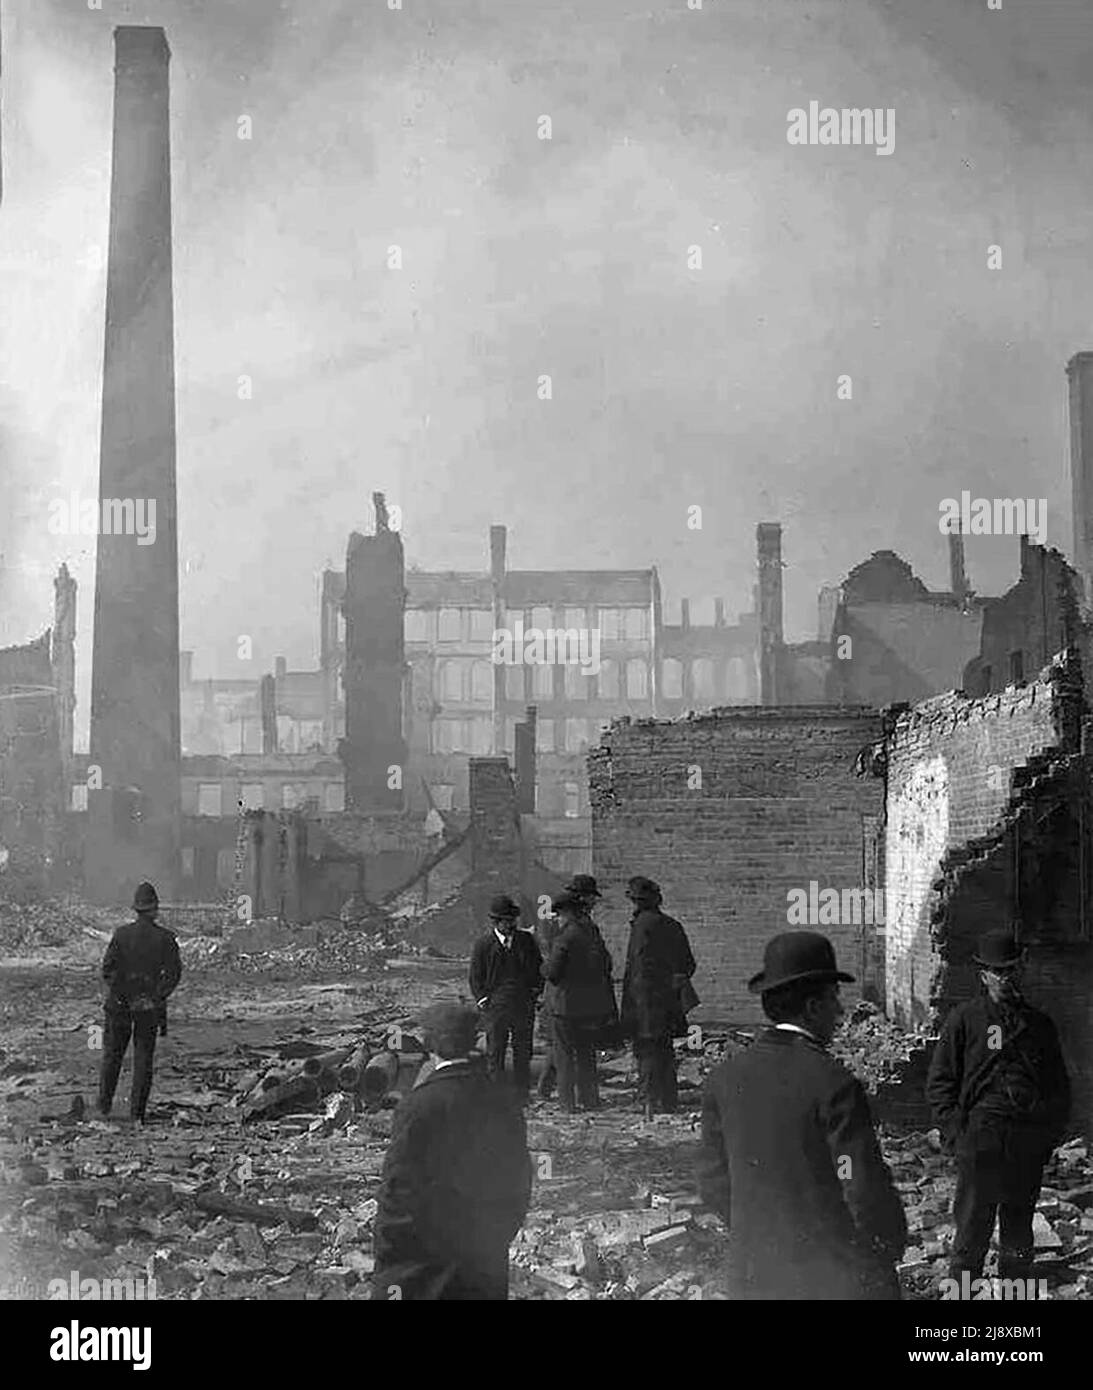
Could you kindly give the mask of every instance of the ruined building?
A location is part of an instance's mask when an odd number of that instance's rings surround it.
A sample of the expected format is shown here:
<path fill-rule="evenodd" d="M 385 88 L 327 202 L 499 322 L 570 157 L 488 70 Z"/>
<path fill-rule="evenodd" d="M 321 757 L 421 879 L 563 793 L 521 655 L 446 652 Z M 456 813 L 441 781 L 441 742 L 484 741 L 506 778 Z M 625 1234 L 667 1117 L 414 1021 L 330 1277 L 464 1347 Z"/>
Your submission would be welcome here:
<path fill-rule="evenodd" d="M 180 773 L 178 595 L 168 70 L 169 52 L 163 29 L 121 25 L 115 31 L 115 88 L 100 465 L 100 500 L 144 500 L 155 527 L 152 544 L 124 532 L 99 535 L 96 564 L 90 742 L 91 780 L 85 858 L 85 890 L 94 901 L 114 902 L 141 878 L 154 881 L 165 900 L 174 895 L 179 847 Z"/>
<path fill-rule="evenodd" d="M 345 735 L 337 748 L 346 770 L 346 802 L 356 812 L 401 811 L 405 802 L 406 748 L 404 737 L 404 563 L 401 537 L 390 529 L 383 495 L 375 494 L 375 534 L 368 536 L 353 532 L 348 545 L 343 606 L 345 622 L 345 651 L 342 677 L 345 699 Z"/>
<path fill-rule="evenodd" d="M 72 776 L 72 732 L 75 701 L 74 670 L 74 641 L 76 606 L 76 584 L 63 564 L 55 580 L 54 626 L 31 643 L 0 649 L 0 872 L 24 875 L 40 887 L 48 885 L 65 850 L 68 787 Z"/>

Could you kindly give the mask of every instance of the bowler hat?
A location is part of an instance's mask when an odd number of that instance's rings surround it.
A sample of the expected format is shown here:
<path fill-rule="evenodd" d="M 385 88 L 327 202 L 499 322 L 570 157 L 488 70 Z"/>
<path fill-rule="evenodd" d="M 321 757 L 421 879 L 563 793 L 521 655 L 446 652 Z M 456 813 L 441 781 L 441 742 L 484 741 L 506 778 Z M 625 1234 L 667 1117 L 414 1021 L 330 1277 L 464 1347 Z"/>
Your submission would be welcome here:
<path fill-rule="evenodd" d="M 584 900 L 576 894 L 569 891 L 562 891 L 551 899 L 552 912 L 556 915 L 564 909 L 579 910 L 584 907 Z"/>
<path fill-rule="evenodd" d="M 519 918 L 520 914 L 520 909 L 518 905 L 510 896 L 502 894 L 492 898 L 489 905 L 488 913 L 491 918 L 502 920 Z"/>
<path fill-rule="evenodd" d="M 420 1013 L 419 1021 L 427 1047 L 445 1059 L 465 1056 L 474 1050 L 480 1025 L 477 1011 L 462 1003 L 440 1001 L 429 1006 Z"/>
<path fill-rule="evenodd" d="M 585 898 L 598 898 L 602 896 L 597 886 L 596 880 L 593 876 L 586 874 L 575 874 L 564 887 L 564 891 L 575 896 Z"/>
<path fill-rule="evenodd" d="M 653 880 L 643 876 L 635 876 L 628 879 L 627 896 L 633 898 L 661 896 L 661 887 Z"/>
<path fill-rule="evenodd" d="M 984 932 L 979 939 L 978 952 L 973 958 L 977 964 L 988 969 L 1009 968 L 1020 962 L 1022 952 L 1017 943 L 1014 930 L 1006 928 L 996 928 Z"/>
<path fill-rule="evenodd" d="M 854 977 L 837 969 L 834 951 L 831 943 L 823 934 L 807 931 L 780 933 L 767 942 L 764 952 L 763 970 L 748 981 L 748 988 L 751 993 L 763 993 L 791 983 L 808 979 L 819 981 L 853 983 Z"/>
<path fill-rule="evenodd" d="M 132 905 L 137 912 L 158 909 L 159 903 L 157 892 L 152 884 L 148 882 L 142 882 L 136 889 Z"/>

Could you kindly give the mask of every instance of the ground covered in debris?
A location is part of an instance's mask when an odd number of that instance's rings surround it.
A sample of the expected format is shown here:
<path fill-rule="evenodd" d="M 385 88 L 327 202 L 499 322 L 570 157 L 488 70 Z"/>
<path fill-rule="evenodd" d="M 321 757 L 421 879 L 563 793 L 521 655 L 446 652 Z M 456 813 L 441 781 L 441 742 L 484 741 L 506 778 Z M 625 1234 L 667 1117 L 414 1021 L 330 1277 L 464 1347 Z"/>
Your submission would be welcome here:
<path fill-rule="evenodd" d="M 160 1299 L 364 1299 L 372 1267 L 371 1224 L 393 1106 L 422 1063 L 415 1038 L 402 1027 L 430 998 L 462 992 L 466 964 L 414 951 L 411 936 L 336 930 L 298 934 L 258 923 L 230 939 L 183 938 L 185 976 L 171 1008 L 170 1035 L 160 1042 L 148 1128 L 94 1116 L 101 1014 L 98 966 L 113 921 L 108 914 L 46 906 L 0 910 L 0 1298 L 40 1298 L 81 1281 L 154 1281 Z M 702 1079 L 719 1056 L 747 1045 L 748 1033 L 720 1031 L 681 1044 L 681 1112 L 646 1123 L 636 1113 L 633 1072 L 625 1054 L 606 1059 L 601 1070 L 604 1110 L 570 1118 L 539 1102 L 528 1112 L 535 1181 L 532 1210 L 512 1250 L 512 1296 L 529 1300 L 723 1299 L 724 1229 L 697 1201 L 693 1177 Z M 912 1242 L 900 1271 L 906 1297 L 934 1298 L 951 1240 L 952 1169 L 932 1134 L 884 1133 L 885 1152 L 908 1210 Z M 1062 1149 L 1048 1171 L 1036 1221 L 1037 1267 L 1053 1298 L 1089 1298 L 1093 1289 L 1093 1168 L 1084 1144 Z M 915 1043 L 866 1007 L 858 1010 L 835 1048 L 872 1090 L 890 1080 Z M 339 1064 L 362 1038 L 375 1049 L 403 1049 L 383 1094 L 365 1096 Z M 272 1087 L 302 1076 L 305 1063 L 323 1072 L 315 1086 Z M 127 1065 L 114 1109 L 126 1112 Z"/>

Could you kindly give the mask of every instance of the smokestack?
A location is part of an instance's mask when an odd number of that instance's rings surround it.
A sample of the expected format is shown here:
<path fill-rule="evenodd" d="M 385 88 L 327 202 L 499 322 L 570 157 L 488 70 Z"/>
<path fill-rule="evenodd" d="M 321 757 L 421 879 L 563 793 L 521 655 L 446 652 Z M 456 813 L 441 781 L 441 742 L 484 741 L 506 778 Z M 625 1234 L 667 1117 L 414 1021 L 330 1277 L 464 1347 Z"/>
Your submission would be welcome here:
<path fill-rule="evenodd" d="M 724 599 L 718 596 L 714 601 L 714 627 L 720 628 L 725 626 L 725 616 Z"/>
<path fill-rule="evenodd" d="M 968 591 L 965 569 L 964 539 L 958 523 L 956 527 L 948 533 L 950 573 L 950 591 L 963 601 Z"/>
<path fill-rule="evenodd" d="M 352 809 L 368 813 L 403 810 L 407 750 L 403 735 L 405 571 L 401 534 L 381 527 L 379 513 L 375 535 L 350 534 L 347 552 L 345 601 L 346 641 L 344 675 L 346 732 L 337 749 L 345 767 L 347 803 Z"/>
<path fill-rule="evenodd" d="M 503 582 L 506 570 L 506 557 L 507 533 L 505 525 L 491 525 L 489 534 L 490 546 L 490 564 L 491 580 L 495 585 L 499 585 Z"/>
<path fill-rule="evenodd" d="M 690 626 L 690 610 L 688 598 L 681 598 L 681 630 L 685 632 L 689 630 Z"/>
<path fill-rule="evenodd" d="M 1073 546 L 1073 564 L 1082 576 L 1087 596 L 1093 595 L 1091 584 L 1093 577 L 1093 351 L 1083 351 L 1074 355 L 1067 364 L 1070 444 L 1070 464 L 1072 488 Z"/>
<path fill-rule="evenodd" d="M 277 718 L 276 707 L 276 687 L 274 677 L 266 673 L 262 678 L 260 684 L 260 704 L 262 747 L 263 754 L 274 754 L 278 752 Z"/>
<path fill-rule="evenodd" d="M 506 621 L 505 588 L 507 534 L 505 526 L 494 524 L 489 529 L 491 594 L 492 598 L 494 632 L 502 630 Z M 492 746 L 494 754 L 500 753 L 505 747 L 505 667 L 499 663 L 493 663 L 492 714 Z"/>
<path fill-rule="evenodd" d="M 514 753 L 517 808 L 520 814 L 534 814 L 536 797 L 536 752 L 537 706 L 526 706 L 524 721 L 516 724 Z"/>
<path fill-rule="evenodd" d="M 760 701 L 762 705 L 772 705 L 778 702 L 778 677 L 783 634 L 783 613 L 781 535 L 781 526 L 777 523 L 759 523 L 756 530 L 757 549 L 760 649 Z"/>
<path fill-rule="evenodd" d="M 85 889 L 93 901 L 124 901 L 138 880 L 152 879 L 163 901 L 174 897 L 178 859 L 180 767 L 178 587 L 168 65 L 170 54 L 162 27 L 119 26 L 115 30 L 115 86 L 100 464 L 100 517 L 110 513 L 110 534 L 100 534 L 97 548 L 89 763 L 100 767 L 104 790 L 91 792 L 85 866 Z"/>

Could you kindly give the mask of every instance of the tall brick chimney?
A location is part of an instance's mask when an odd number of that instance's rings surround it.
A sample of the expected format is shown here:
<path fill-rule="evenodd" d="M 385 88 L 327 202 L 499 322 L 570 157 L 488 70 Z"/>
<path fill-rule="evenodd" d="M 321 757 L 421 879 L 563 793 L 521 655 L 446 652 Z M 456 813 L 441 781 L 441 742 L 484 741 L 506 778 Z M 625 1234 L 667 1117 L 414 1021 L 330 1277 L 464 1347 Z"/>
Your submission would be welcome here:
<path fill-rule="evenodd" d="M 1070 464 L 1072 489 L 1073 545 L 1073 564 L 1083 578 L 1087 600 L 1093 596 L 1093 351 L 1083 351 L 1074 355 L 1067 364 L 1070 444 Z"/>
<path fill-rule="evenodd" d="M 163 29 L 124 25 L 115 29 L 115 88 L 100 463 L 100 497 L 145 507 L 146 534 L 100 534 L 97 548 L 89 764 L 101 769 L 103 791 L 90 791 L 84 889 L 94 901 L 127 903 L 137 880 L 151 879 L 165 901 L 175 895 L 180 807 L 179 639 L 168 68 L 170 55 Z"/>
<path fill-rule="evenodd" d="M 490 553 L 490 576 L 494 631 L 503 629 L 506 619 L 505 596 L 507 534 L 505 525 L 491 525 L 489 533 Z M 498 756 L 505 748 L 504 708 L 505 692 L 505 667 L 500 664 L 493 664 L 492 738 L 492 753 Z"/>
<path fill-rule="evenodd" d="M 948 533 L 948 539 L 950 574 L 950 588 L 952 593 L 963 601 L 968 595 L 968 587 L 965 568 L 965 556 L 963 535 L 958 522 L 956 527 Z"/>
<path fill-rule="evenodd" d="M 779 700 L 778 675 L 783 637 L 783 610 L 781 536 L 781 526 L 777 523 L 759 523 L 756 530 L 757 549 L 760 658 L 760 704 L 775 705 Z"/>
<path fill-rule="evenodd" d="M 403 736 L 404 628 L 405 601 L 404 558 L 400 533 L 389 530 L 383 495 L 375 493 L 376 530 L 374 535 L 350 534 L 347 553 L 344 610 L 346 628 L 344 677 L 346 733 L 338 748 L 346 773 L 346 793 L 349 806 L 361 812 L 398 811 L 404 807 L 404 789 L 407 778 L 407 751 Z M 396 780 L 390 770 L 395 766 L 402 770 Z M 388 785 L 398 779 L 400 786 Z"/>
<path fill-rule="evenodd" d="M 526 706 L 524 721 L 515 723 L 514 740 L 514 759 L 517 808 L 519 813 L 531 815 L 535 813 L 537 767 L 536 762 L 537 706 Z"/>

